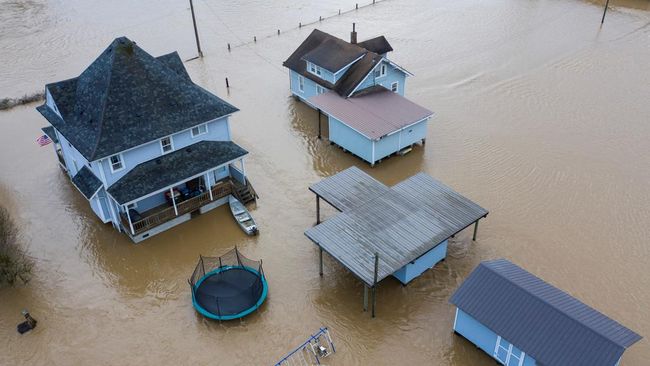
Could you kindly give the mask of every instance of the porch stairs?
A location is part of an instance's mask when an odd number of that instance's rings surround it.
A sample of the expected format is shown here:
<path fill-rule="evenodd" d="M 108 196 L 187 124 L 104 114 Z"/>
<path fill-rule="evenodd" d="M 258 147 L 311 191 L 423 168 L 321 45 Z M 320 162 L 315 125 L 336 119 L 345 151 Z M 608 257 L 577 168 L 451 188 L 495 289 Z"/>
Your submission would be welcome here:
<path fill-rule="evenodd" d="M 236 198 L 245 205 L 251 202 L 255 202 L 259 197 L 256 192 L 252 185 L 248 179 L 246 179 L 246 184 L 242 184 L 242 183 L 238 181 L 233 179 L 232 181 L 233 187 L 233 193 Z"/>

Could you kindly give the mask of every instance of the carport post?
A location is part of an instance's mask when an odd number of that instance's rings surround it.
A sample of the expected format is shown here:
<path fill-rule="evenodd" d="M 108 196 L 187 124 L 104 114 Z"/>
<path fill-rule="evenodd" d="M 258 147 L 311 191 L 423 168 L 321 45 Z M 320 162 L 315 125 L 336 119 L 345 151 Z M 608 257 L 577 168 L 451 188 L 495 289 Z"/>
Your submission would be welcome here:
<path fill-rule="evenodd" d="M 471 240 L 476 241 L 477 235 L 477 233 L 479 221 L 478 219 L 475 223 L 474 227 L 473 238 L 473 239 Z"/>
<path fill-rule="evenodd" d="M 373 319 L 375 317 L 376 299 L 376 291 L 378 272 L 378 261 L 379 263 L 378 253 L 375 253 L 375 260 L 374 277 L 374 281 L 372 289 L 372 315 Z"/>
<path fill-rule="evenodd" d="M 322 247 L 319 246 L 319 275 L 322 276 L 323 276 L 323 252 Z"/>
<path fill-rule="evenodd" d="M 316 215 L 317 221 L 316 223 L 317 225 L 320 224 L 320 196 L 318 195 L 316 195 Z"/>
<path fill-rule="evenodd" d="M 368 308 L 368 287 L 364 282 L 364 290 L 363 307 L 363 311 L 366 312 Z"/>
<path fill-rule="evenodd" d="M 318 139 L 321 139 L 321 111 L 322 110 L 318 109 Z"/>

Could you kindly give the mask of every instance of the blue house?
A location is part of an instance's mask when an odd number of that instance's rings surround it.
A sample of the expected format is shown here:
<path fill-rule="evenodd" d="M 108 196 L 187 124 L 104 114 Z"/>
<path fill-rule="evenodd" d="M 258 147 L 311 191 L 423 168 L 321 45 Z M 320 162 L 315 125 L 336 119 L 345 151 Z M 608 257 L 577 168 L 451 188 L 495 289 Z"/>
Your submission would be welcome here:
<path fill-rule="evenodd" d="M 44 131 L 54 142 L 59 162 L 100 220 L 127 234 L 136 243 L 188 220 L 194 215 L 206 212 L 227 202 L 231 193 L 246 202 L 254 199 L 255 194 L 246 177 L 244 160 L 248 152 L 231 141 L 229 118 L 238 109 L 192 82 L 176 52 L 154 58 L 127 38 L 122 37 L 113 41 L 79 77 L 45 85 L 46 103 L 36 108 L 51 124 Z"/>
<path fill-rule="evenodd" d="M 380 36 L 360 43 L 356 42 L 357 35 L 354 29 L 348 42 L 316 29 L 305 40 L 282 65 L 290 69 L 290 88 L 293 96 L 319 111 L 319 135 L 321 113 L 327 116 L 330 141 L 373 165 L 382 159 L 397 153 L 407 153 L 416 143 L 425 144 L 428 122 L 433 112 L 404 98 L 406 77 L 412 74 L 386 57 L 393 49 L 384 36 Z"/>
<path fill-rule="evenodd" d="M 470 341 L 502 364 L 509 366 L 553 365 L 558 366 L 618 366 L 624 351 L 642 337 L 613 320 L 505 259 L 481 262 L 449 300 L 457 307 L 453 327 L 455 332 Z"/>

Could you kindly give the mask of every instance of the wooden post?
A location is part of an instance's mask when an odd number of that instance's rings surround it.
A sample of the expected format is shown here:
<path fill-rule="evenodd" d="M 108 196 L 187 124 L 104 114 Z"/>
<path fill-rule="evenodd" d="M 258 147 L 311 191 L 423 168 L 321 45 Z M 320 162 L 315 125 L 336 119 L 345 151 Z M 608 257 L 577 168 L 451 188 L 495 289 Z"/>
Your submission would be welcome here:
<path fill-rule="evenodd" d="M 231 49 L 231 46 L 229 42 L 227 45 L 228 52 L 229 51 L 230 53 Z"/>
<path fill-rule="evenodd" d="M 356 3 L 356 7 L 355 10 L 358 10 L 358 6 L 359 8 L 358 3 Z"/>
<path fill-rule="evenodd" d="M 316 211 L 317 225 L 320 224 L 320 196 L 318 195 L 316 195 Z"/>
<path fill-rule="evenodd" d="M 378 266 L 379 260 L 378 253 L 375 253 L 375 261 L 374 276 L 374 280 L 372 290 L 372 315 L 373 319 L 375 317 L 376 299 L 376 292 L 378 273 Z"/>
<path fill-rule="evenodd" d="M 226 76 L 225 81 L 227 89 L 229 89 L 229 81 L 227 77 Z"/>
<path fill-rule="evenodd" d="M 195 36 L 198 54 L 199 54 L 199 57 L 203 57 L 203 54 L 200 46 L 200 42 L 198 34 L 197 27 L 194 10 L 193 4 L 193 0 L 190 0 L 190 6 L 193 23 L 193 25 Z"/>
<path fill-rule="evenodd" d="M 255 35 L 254 38 L 254 42 L 258 41 L 257 40 Z"/>
<path fill-rule="evenodd" d="M 606 0 L 606 3 L 604 9 L 603 15 L 601 21 L 601 26 L 604 22 L 605 16 L 608 8 L 609 0 Z"/>
<path fill-rule="evenodd" d="M 319 246 L 319 274 L 322 278 L 323 274 L 323 252 L 322 247 Z"/>
<path fill-rule="evenodd" d="M 176 204 L 174 195 L 173 188 L 170 188 L 170 194 L 172 201 L 176 217 L 177 215 L 178 217 L 178 212 Z"/>
<path fill-rule="evenodd" d="M 364 292 L 363 307 L 363 311 L 366 312 L 368 308 L 368 287 L 364 282 Z"/>
<path fill-rule="evenodd" d="M 301 22 L 299 22 L 299 28 L 303 27 L 302 26 Z"/>
<path fill-rule="evenodd" d="M 278 35 L 280 35 L 280 29 L 278 29 L 277 32 Z"/>
<path fill-rule="evenodd" d="M 319 21 L 322 21 L 322 16 L 319 16 Z"/>
<path fill-rule="evenodd" d="M 320 139 L 322 138 L 321 131 L 321 111 L 322 110 L 318 109 L 318 139 Z"/>
<path fill-rule="evenodd" d="M 478 219 L 475 223 L 473 237 L 473 239 L 471 240 L 476 241 L 477 235 L 477 233 L 479 221 Z"/>

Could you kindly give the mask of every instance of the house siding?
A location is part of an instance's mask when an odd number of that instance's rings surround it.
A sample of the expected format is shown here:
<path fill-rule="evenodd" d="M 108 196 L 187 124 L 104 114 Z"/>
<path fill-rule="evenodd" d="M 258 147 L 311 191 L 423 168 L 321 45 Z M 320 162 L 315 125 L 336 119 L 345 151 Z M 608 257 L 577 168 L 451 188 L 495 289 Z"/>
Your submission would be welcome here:
<path fill-rule="evenodd" d="M 331 83 L 335 83 L 335 74 L 332 72 L 320 66 L 321 70 L 321 75 L 318 75 L 310 72 L 310 64 L 312 64 L 308 62 L 307 65 L 307 72 L 311 73 L 313 75 Z M 317 66 L 319 65 L 313 64 Z"/>
<path fill-rule="evenodd" d="M 303 76 L 304 82 L 304 91 L 299 91 L 299 78 L 301 75 L 290 69 L 290 87 L 292 94 L 300 98 L 304 101 L 309 98 L 318 94 L 317 88 L 318 84 L 310 79 Z M 322 87 L 327 91 L 329 89 Z"/>
<path fill-rule="evenodd" d="M 411 126 L 410 126 L 390 135 L 388 135 L 375 142 L 375 159 L 379 160 L 401 150 L 426 138 L 428 123 L 428 119 L 425 119 Z"/>
<path fill-rule="evenodd" d="M 71 145 L 65 137 L 57 131 L 57 135 L 59 139 L 61 147 L 63 157 L 69 174 L 71 178 L 75 176 L 80 169 L 85 165 L 88 165 L 88 162 L 84 156 L 75 148 Z"/>
<path fill-rule="evenodd" d="M 457 308 L 454 324 L 454 330 L 493 358 L 494 351 L 497 345 L 498 335 L 486 327 L 468 314 Z M 535 366 L 536 362 L 533 358 L 526 354 L 524 359 L 523 366 Z M 511 362 L 509 366 L 518 366 L 512 363 Z"/>
<path fill-rule="evenodd" d="M 110 163 L 109 158 L 104 158 L 102 164 L 107 185 L 110 186 L 121 178 L 139 164 L 156 158 L 162 155 L 160 140 L 156 140 L 133 149 L 122 152 L 123 163 L 125 168 L 114 173 L 111 172 Z M 215 141 L 230 141 L 230 134 L 228 124 L 228 116 L 208 122 L 208 130 L 206 134 L 191 138 L 191 130 L 187 130 L 171 135 L 173 143 L 174 150 L 179 150 L 198 142 L 206 140 Z M 95 174 L 100 177 L 98 169 Z"/>
<path fill-rule="evenodd" d="M 329 115 L 329 139 L 333 142 L 349 151 L 370 163 L 374 163 L 372 156 L 372 141 L 358 132 L 349 127 L 339 120 Z"/>
<path fill-rule="evenodd" d="M 390 63 L 386 61 L 382 61 L 370 72 L 366 78 L 356 89 L 357 92 L 376 85 L 380 85 L 390 90 L 392 82 L 398 82 L 398 94 L 404 97 L 406 75 L 403 71 L 390 65 Z M 379 69 L 381 64 L 387 65 L 387 71 L 385 76 L 375 77 L 374 71 Z"/>
<path fill-rule="evenodd" d="M 398 279 L 402 284 L 406 284 L 437 264 L 446 257 L 448 241 L 446 240 L 430 250 L 419 258 L 403 267 L 392 275 Z"/>

